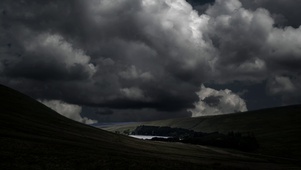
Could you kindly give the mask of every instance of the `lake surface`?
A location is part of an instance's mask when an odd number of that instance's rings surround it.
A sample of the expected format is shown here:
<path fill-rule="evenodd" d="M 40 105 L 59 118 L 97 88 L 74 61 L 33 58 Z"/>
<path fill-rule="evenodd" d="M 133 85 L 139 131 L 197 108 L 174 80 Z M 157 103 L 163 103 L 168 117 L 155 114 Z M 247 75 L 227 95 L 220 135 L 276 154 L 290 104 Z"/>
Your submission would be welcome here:
<path fill-rule="evenodd" d="M 157 138 L 162 138 L 166 139 L 171 137 L 169 136 L 155 136 L 141 135 L 130 135 L 128 136 L 133 137 L 139 139 L 145 139 L 143 140 L 147 139 L 151 139 L 156 137 Z"/>

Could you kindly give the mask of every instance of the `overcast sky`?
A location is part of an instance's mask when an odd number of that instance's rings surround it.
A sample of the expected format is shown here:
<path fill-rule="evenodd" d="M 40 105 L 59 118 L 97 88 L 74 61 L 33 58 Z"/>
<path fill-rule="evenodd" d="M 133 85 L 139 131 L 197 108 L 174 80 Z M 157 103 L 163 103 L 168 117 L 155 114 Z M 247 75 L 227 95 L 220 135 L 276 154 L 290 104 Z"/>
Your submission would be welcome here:
<path fill-rule="evenodd" d="M 144 0 L 80 0 L 68 1 L 54 0 L 50 1 L 30 0 L 1 0 L 0 5 L 0 82 L 29 95 L 64 115 L 83 123 L 130 121 L 141 121 L 172 118 L 222 114 L 301 103 L 301 26 L 301 9 L 301 3 L 295 0 Z"/>

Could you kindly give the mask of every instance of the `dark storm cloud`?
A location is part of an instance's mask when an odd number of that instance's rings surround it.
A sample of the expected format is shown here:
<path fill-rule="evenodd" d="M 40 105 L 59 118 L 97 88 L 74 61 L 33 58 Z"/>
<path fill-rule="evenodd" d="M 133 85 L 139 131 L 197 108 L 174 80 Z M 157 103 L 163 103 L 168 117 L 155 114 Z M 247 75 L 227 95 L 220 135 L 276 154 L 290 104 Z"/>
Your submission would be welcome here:
<path fill-rule="evenodd" d="M 108 109 L 100 109 L 98 108 L 95 113 L 95 114 L 106 115 L 110 115 L 114 113 L 112 110 Z"/>
<path fill-rule="evenodd" d="M 283 103 L 283 105 L 292 104 L 300 104 L 301 100 L 300 94 L 301 92 L 301 83 L 300 74 L 296 76 L 276 76 L 272 78 L 269 79 L 267 84 L 266 88 L 269 94 L 273 96 L 278 96 L 282 99 Z"/>
<path fill-rule="evenodd" d="M 135 122 L 152 121 L 157 120 L 168 119 L 172 117 L 175 118 L 188 116 L 185 112 L 181 111 L 166 112 L 164 111 L 156 112 L 152 109 L 138 109 L 140 110 L 134 109 L 121 110 L 119 109 L 112 109 L 113 113 L 111 114 L 95 114 L 92 110 L 94 109 L 89 109 L 90 111 L 85 111 L 85 108 L 83 108 L 82 117 L 88 117 L 92 119 L 98 120 L 98 122 Z"/>
<path fill-rule="evenodd" d="M 81 1 L 1 1 L 0 39 L 2 43 L 0 49 L 0 79 L 2 83 L 20 90 L 36 98 L 49 100 L 53 99 L 67 102 L 71 104 L 91 106 L 115 111 L 111 114 L 99 111 L 99 115 L 120 115 L 123 111 L 128 113 L 133 110 L 149 113 L 158 111 L 163 113 L 172 112 L 178 115 L 190 115 L 186 110 L 194 107 L 199 97 L 196 93 L 204 82 L 228 84 L 234 81 L 258 83 L 269 80 L 268 86 L 279 89 L 274 81 L 279 82 L 277 77 L 298 77 L 300 58 L 301 30 L 293 27 L 275 27 L 279 20 L 274 16 L 287 15 L 283 11 L 277 12 L 272 11 L 275 7 L 264 9 L 246 1 L 231 0 L 201 1 L 189 1 L 193 7 L 183 0 L 165 0 L 161 1 L 145 0 L 120 0 L 114 1 L 102 0 Z M 278 96 L 282 90 L 276 90 Z M 292 80 L 292 84 L 300 81 Z M 274 90 L 268 94 L 276 94 Z M 286 4 L 291 6 L 291 1 Z M 288 21 L 293 24 L 293 19 Z M 289 18 L 294 16 L 287 14 Z"/>
<path fill-rule="evenodd" d="M 269 94 L 282 96 L 283 104 L 293 104 L 300 103 L 301 101 L 295 94 L 300 94 L 299 87 L 300 66 L 301 60 L 300 55 L 301 29 L 288 26 L 278 28 L 272 13 L 264 8 L 259 8 L 252 10 L 247 9 L 245 4 L 235 0 L 223 1 L 218 0 L 214 5 L 209 7 L 206 13 L 212 17 L 209 21 L 210 32 L 209 33 L 214 46 L 218 49 L 220 56 L 216 61 L 216 65 L 217 70 L 221 71 L 220 75 L 230 75 L 223 81 L 235 80 L 256 82 L 261 82 L 268 78 L 267 90 Z M 287 88 L 290 83 L 292 88 L 287 92 Z M 286 5 L 291 5 L 292 1 L 288 1 Z M 282 6 L 277 2 L 279 9 Z M 222 82 L 223 78 L 216 79 Z M 259 3 L 263 1 L 255 1 Z"/>
<path fill-rule="evenodd" d="M 56 80 L 61 79 L 66 80 L 85 79 L 93 74 L 94 70 L 93 64 L 89 63 L 90 57 L 84 54 L 82 50 L 73 47 L 72 42 L 68 42 L 65 38 L 56 32 L 56 28 L 59 22 L 63 22 L 62 17 L 66 15 L 55 7 L 60 6 L 69 6 L 62 4 L 53 2 L 53 4 L 45 4 L 38 1 L 23 2 L 15 1 L 13 2 L 3 2 L 3 6 L 5 13 L 1 17 L 1 31 L 0 36 L 3 43 L 11 44 L 7 47 L 2 47 L 1 59 L 5 68 L 4 74 L 10 77 L 18 77 L 41 80 Z"/>
<path fill-rule="evenodd" d="M 300 3 L 295 0 L 245 0 L 241 0 L 242 3 L 245 8 L 254 10 L 255 9 L 260 8 L 264 8 L 270 11 L 278 26 L 292 26 L 296 28 L 298 28 L 301 24 L 301 20 L 300 22 L 299 16 L 301 16 L 301 11 L 299 10 L 301 7 L 301 3 Z"/>
<path fill-rule="evenodd" d="M 215 2 L 215 0 L 185 0 L 190 4 L 191 4 L 193 8 L 197 11 L 198 11 L 199 14 L 203 14 L 207 9 L 209 6 Z"/>
<path fill-rule="evenodd" d="M 274 74 L 282 74 L 286 73 L 293 74 L 300 71 L 300 67 L 298 68 L 291 63 L 300 63 L 300 42 L 301 30 L 290 27 L 280 28 L 273 27 L 274 22 L 275 22 L 267 10 L 260 8 L 253 11 L 245 9 L 240 2 L 235 0 L 223 1 L 218 0 L 215 4 L 208 9 L 206 13 L 210 16 L 212 16 L 209 21 L 209 35 L 214 45 L 218 50 L 220 56 L 216 61 L 216 69 L 223 72 L 217 74 L 230 74 L 226 79 L 231 80 L 232 79 L 246 81 L 244 80 L 260 81 Z"/>
<path fill-rule="evenodd" d="M 191 106 L 197 96 L 191 95 L 196 90 L 196 86 L 184 81 L 188 81 L 198 84 L 202 81 L 195 78 L 204 77 L 206 66 L 197 56 L 203 50 L 197 50 L 198 46 L 192 44 L 198 39 L 189 40 L 193 35 L 191 28 L 186 28 L 186 24 L 190 24 L 195 30 L 198 24 L 186 19 L 197 18 L 197 14 L 192 11 L 190 6 L 182 2 L 178 5 L 173 3 L 166 4 L 162 2 L 152 4 L 152 1 L 120 1 L 116 2 L 104 1 L 90 1 L 89 3 L 80 1 L 69 2 L 53 1 L 48 3 L 37 1 L 5 3 L 3 11 L 5 11 L 4 19 L 2 24 L 7 25 L 5 29 L 6 33 L 1 36 L 18 48 L 13 50 L 23 55 L 17 56 L 7 49 L 2 60 L 10 60 L 4 66 L 5 81 L 13 86 L 26 91 L 37 98 L 62 99 L 71 103 L 124 109 L 129 108 L 154 108 L 160 110 L 176 110 Z M 36 91 L 28 90 L 33 82 L 35 85 Z M 16 11 L 20 6 L 24 6 L 20 10 Z M 166 18 L 159 19 L 164 14 Z M 170 12 L 170 5 L 174 5 Z M 181 7 L 185 11 L 178 11 Z M 192 74 L 197 70 L 199 74 Z M 182 59 L 183 55 L 188 59 Z M 183 20 L 178 20 L 179 16 Z M 46 83 L 36 81 L 45 81 Z"/>

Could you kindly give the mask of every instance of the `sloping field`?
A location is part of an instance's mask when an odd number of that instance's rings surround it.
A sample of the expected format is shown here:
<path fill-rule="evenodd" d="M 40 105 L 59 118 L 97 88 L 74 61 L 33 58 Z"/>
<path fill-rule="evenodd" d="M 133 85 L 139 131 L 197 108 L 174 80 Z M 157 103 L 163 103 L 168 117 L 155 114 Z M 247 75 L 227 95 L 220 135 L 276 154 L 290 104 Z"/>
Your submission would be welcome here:
<path fill-rule="evenodd" d="M 108 132 L 70 120 L 61 116 L 55 112 L 27 96 L 6 87 L 0 85 L 0 156 L 0 169 L 268 169 L 300 169 L 300 165 L 293 160 L 288 160 L 280 158 L 275 158 L 208 147 L 175 143 L 168 143 L 144 141 Z"/>
<path fill-rule="evenodd" d="M 104 129 L 111 131 L 119 131 L 121 132 L 127 129 L 131 130 L 140 125 L 166 126 L 177 127 L 194 130 L 194 131 L 209 132 L 216 132 L 227 133 L 231 131 L 240 132 L 253 132 L 260 145 L 258 153 L 289 158 L 301 159 L 301 105 L 297 105 L 295 106 L 291 106 L 268 109 L 248 112 L 224 115 L 200 117 L 196 118 L 188 118 L 164 120 L 150 122 L 146 122 L 121 126 L 113 126 Z"/>

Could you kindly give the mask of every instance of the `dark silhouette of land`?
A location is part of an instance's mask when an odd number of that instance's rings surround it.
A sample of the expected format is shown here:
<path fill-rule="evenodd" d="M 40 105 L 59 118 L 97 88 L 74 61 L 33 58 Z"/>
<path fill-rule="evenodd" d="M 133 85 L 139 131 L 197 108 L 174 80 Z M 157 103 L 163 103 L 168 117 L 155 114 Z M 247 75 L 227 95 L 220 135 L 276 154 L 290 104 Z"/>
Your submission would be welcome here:
<path fill-rule="evenodd" d="M 0 169 L 206 169 L 301 169 L 296 159 L 291 159 L 279 157 L 273 157 L 262 155 L 212 147 L 208 147 L 197 145 L 151 141 L 145 141 L 132 138 L 122 135 L 109 132 L 73 121 L 64 117 L 29 97 L 7 87 L 0 85 L 0 161 Z M 293 132 L 285 131 L 291 135 L 300 135 Z M 296 146 L 301 144 L 297 144 L 292 141 L 292 145 Z M 276 135 L 281 133 L 275 131 Z M 279 138 L 284 137 L 280 135 Z"/>

